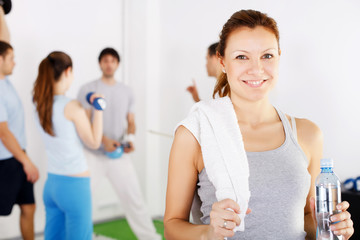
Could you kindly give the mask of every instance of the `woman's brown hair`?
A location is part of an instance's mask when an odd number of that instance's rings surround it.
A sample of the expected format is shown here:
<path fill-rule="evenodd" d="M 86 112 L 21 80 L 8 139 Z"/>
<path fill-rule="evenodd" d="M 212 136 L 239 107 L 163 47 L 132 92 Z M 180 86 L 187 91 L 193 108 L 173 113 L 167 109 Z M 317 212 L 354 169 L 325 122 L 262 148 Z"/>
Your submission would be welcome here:
<path fill-rule="evenodd" d="M 225 24 L 220 34 L 220 38 L 219 43 L 217 49 L 217 53 L 218 57 L 224 57 L 224 53 L 229 35 L 235 30 L 241 27 L 247 27 L 253 29 L 259 26 L 261 26 L 271 31 L 275 36 L 277 40 L 279 47 L 279 33 L 276 21 L 272 18 L 261 12 L 253 10 L 240 10 L 242 11 L 235 12 Z M 228 96 L 230 93 L 230 87 L 228 83 L 227 75 L 225 73 L 221 73 L 217 80 L 214 90 L 213 95 L 214 99 L 217 93 L 221 97 Z"/>
<path fill-rule="evenodd" d="M 59 78 L 63 72 L 70 67 L 72 67 L 72 60 L 67 54 L 63 52 L 56 51 L 49 54 L 46 58 L 42 60 L 39 66 L 39 70 L 37 78 L 34 84 L 33 93 L 33 101 L 36 107 L 41 125 L 45 132 L 53 136 L 55 135 L 53 130 L 52 117 L 52 111 L 54 95 L 54 84 L 61 79 Z"/>

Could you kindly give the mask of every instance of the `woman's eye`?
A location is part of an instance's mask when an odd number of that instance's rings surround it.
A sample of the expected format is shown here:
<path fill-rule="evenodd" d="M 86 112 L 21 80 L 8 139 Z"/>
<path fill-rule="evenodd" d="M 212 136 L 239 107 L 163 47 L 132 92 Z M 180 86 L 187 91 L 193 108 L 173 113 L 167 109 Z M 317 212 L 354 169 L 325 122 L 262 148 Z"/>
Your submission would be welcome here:
<path fill-rule="evenodd" d="M 266 54 L 262 57 L 265 59 L 269 59 L 273 58 L 273 55 L 271 54 Z"/>
<path fill-rule="evenodd" d="M 237 59 L 244 60 L 248 58 L 244 55 L 240 55 L 235 58 Z"/>

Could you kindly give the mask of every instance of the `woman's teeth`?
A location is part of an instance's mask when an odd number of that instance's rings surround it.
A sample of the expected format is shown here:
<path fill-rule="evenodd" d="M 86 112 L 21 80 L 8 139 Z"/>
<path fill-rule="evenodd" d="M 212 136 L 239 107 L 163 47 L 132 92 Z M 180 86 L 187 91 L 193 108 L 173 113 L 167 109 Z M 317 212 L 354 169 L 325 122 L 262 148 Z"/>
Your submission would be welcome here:
<path fill-rule="evenodd" d="M 260 86 L 264 81 L 265 80 L 261 80 L 257 81 L 244 81 L 245 83 L 250 85 L 253 86 Z"/>

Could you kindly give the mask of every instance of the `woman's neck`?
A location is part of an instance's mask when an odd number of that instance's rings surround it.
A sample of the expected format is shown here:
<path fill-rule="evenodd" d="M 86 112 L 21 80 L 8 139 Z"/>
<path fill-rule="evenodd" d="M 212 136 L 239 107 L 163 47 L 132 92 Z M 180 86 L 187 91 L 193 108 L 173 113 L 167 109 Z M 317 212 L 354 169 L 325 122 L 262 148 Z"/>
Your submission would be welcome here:
<path fill-rule="evenodd" d="M 249 125 L 254 126 L 258 125 L 262 123 L 273 121 L 278 119 L 277 113 L 275 109 L 272 105 L 267 98 L 257 101 L 250 101 L 233 96 L 231 98 L 237 118 L 239 124 Z"/>
<path fill-rule="evenodd" d="M 65 95 L 66 89 L 67 91 L 66 87 L 63 83 L 63 81 L 59 81 L 55 83 L 54 86 L 54 95 Z"/>

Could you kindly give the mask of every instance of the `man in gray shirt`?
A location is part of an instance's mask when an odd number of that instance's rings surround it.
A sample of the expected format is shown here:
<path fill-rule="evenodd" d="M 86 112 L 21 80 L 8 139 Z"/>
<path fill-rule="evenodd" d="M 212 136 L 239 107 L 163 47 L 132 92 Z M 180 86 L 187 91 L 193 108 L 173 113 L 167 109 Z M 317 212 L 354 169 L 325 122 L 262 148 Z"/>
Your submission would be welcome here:
<path fill-rule="evenodd" d="M 81 88 L 78 95 L 78 99 L 86 110 L 90 119 L 92 112 L 92 108 L 85 98 L 89 92 L 101 93 L 105 97 L 107 104 L 103 117 L 103 131 L 102 145 L 99 150 L 85 150 L 86 157 L 89 160 L 92 174 L 92 182 L 99 180 L 99 177 L 106 176 L 113 186 L 120 200 L 129 224 L 138 239 L 155 240 L 161 239 L 161 236 L 157 234 L 144 203 L 139 184 L 133 164 L 128 153 L 134 152 L 134 137 L 135 131 L 134 108 L 134 99 L 133 94 L 130 88 L 122 83 L 115 81 L 114 74 L 120 63 L 120 57 L 116 50 L 109 48 L 105 48 L 99 55 L 99 64 L 103 74 L 101 78 L 84 85 Z M 128 142 L 130 145 L 124 148 L 125 153 L 119 159 L 111 159 L 106 156 L 104 152 L 112 152 L 124 142 Z"/>

